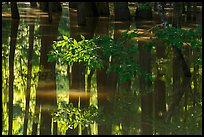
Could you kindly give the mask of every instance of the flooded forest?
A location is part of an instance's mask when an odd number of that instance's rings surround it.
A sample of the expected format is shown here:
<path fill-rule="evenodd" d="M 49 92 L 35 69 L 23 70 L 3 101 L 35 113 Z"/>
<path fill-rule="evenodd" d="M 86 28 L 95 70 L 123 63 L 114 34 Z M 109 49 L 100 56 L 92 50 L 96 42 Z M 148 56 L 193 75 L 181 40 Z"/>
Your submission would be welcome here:
<path fill-rule="evenodd" d="M 2 95 L 2 135 L 202 135 L 202 2 L 196 2 L 2 2 Z"/>

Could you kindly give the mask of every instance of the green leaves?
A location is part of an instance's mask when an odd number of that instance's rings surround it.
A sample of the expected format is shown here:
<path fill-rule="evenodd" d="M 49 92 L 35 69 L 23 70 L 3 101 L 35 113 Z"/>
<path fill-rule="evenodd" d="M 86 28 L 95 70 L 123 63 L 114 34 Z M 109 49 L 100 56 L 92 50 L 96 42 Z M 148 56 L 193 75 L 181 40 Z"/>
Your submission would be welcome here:
<path fill-rule="evenodd" d="M 157 40 L 158 39 L 163 43 L 167 45 L 176 47 L 177 48 L 183 48 L 185 46 L 190 46 L 190 48 L 195 49 L 197 49 L 202 55 L 202 27 L 200 26 L 199 25 L 197 29 L 191 29 L 187 30 L 175 28 L 173 27 L 169 27 L 165 29 L 158 29 L 154 30 Z M 200 64 L 200 61 L 202 61 L 202 56 L 199 56 L 198 61 L 197 59 L 197 64 Z"/>
<path fill-rule="evenodd" d="M 156 29 L 154 32 L 157 38 L 163 42 L 168 45 L 177 46 L 175 47 L 181 48 L 184 44 L 188 44 L 189 46 L 196 47 L 201 46 L 202 40 L 200 37 L 201 35 L 200 31 L 202 31 L 200 27 L 199 26 L 197 30 L 189 29 L 190 30 L 178 29 L 173 27 L 169 27 L 165 29 Z"/>
<path fill-rule="evenodd" d="M 84 36 L 81 35 L 82 40 L 78 42 L 77 41 L 76 39 L 68 38 L 67 36 L 63 36 L 63 40 L 56 42 L 52 45 L 53 48 L 48 55 L 48 61 L 52 62 L 53 61 L 57 61 L 57 63 L 63 64 L 67 64 L 71 65 L 75 62 L 84 62 L 87 66 L 88 67 L 92 68 L 100 66 L 100 60 L 96 60 L 97 56 L 96 51 L 92 50 L 96 48 L 96 46 L 92 41 L 92 40 L 87 41 Z"/>
<path fill-rule="evenodd" d="M 74 39 L 73 43 L 76 48 L 78 46 L 78 42 Z"/>
<path fill-rule="evenodd" d="M 144 10 L 147 9 L 151 9 L 153 6 L 153 2 L 141 2 L 137 3 L 137 4 L 139 8 Z"/>
<path fill-rule="evenodd" d="M 93 120 L 98 116 L 98 111 L 94 106 L 90 106 L 87 108 L 80 108 L 74 107 L 72 103 L 67 104 L 66 102 L 61 102 L 60 101 L 58 110 L 52 114 L 54 119 L 55 120 L 59 122 L 59 123 L 63 125 L 63 127 L 66 127 L 70 129 L 74 129 L 80 124 L 82 127 L 83 129 L 86 125 L 91 124 L 92 124 Z"/>
<path fill-rule="evenodd" d="M 129 80 L 136 75 L 141 74 L 137 72 L 141 71 L 140 70 L 138 65 L 136 62 L 135 55 L 137 51 L 137 47 L 138 43 L 136 42 L 134 43 L 132 42 L 127 45 L 126 43 L 133 38 L 137 36 L 137 29 L 130 33 L 128 30 L 122 33 L 122 38 L 116 42 L 113 39 L 106 35 L 102 35 L 89 40 L 86 40 L 84 36 L 82 34 L 81 37 L 82 41 L 78 41 L 74 39 L 63 36 L 63 40 L 56 42 L 51 46 L 53 46 L 53 50 L 48 54 L 48 60 L 51 61 L 55 61 L 58 63 L 63 64 L 67 64 L 71 65 L 75 62 L 79 63 L 83 62 L 89 70 L 94 69 L 99 69 L 103 68 L 105 64 L 109 64 L 108 70 L 106 71 L 110 72 L 114 71 L 115 72 L 119 75 L 119 78 L 121 82 L 125 82 L 125 81 Z M 111 56 L 111 61 L 110 59 Z"/>
<path fill-rule="evenodd" d="M 63 36 L 63 39 L 67 41 L 68 41 L 68 37 L 67 36 Z"/>

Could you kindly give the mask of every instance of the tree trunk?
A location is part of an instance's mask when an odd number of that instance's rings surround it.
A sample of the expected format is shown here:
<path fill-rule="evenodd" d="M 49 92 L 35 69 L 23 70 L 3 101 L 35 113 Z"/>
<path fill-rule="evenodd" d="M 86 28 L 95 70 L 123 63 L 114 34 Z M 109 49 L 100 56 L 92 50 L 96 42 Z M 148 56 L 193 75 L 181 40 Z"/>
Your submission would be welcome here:
<path fill-rule="evenodd" d="M 53 24 L 44 26 L 40 26 L 41 38 L 41 46 L 40 53 L 41 51 L 40 60 L 40 67 L 41 71 L 39 75 L 38 87 L 37 88 L 36 93 L 36 97 L 35 118 L 35 122 L 33 122 L 33 127 L 32 134 L 35 135 L 37 134 L 37 129 L 39 121 L 39 115 L 41 111 L 40 128 L 40 134 L 43 135 L 50 135 L 51 133 L 52 118 L 51 113 L 52 110 L 57 108 L 56 84 L 55 67 L 55 63 L 52 63 L 48 62 L 48 58 L 47 53 L 51 50 L 53 41 L 57 40 L 59 20 L 61 15 L 62 14 L 56 14 L 56 20 L 53 21 Z M 53 125 L 53 134 L 57 134 L 56 131 L 56 124 L 58 124 L 54 122 Z M 43 24 L 44 23 L 42 19 L 41 20 L 41 24 Z M 48 34 L 53 34 L 51 35 L 46 35 Z"/>
<path fill-rule="evenodd" d="M 26 97 L 25 117 L 24 118 L 24 129 L 23 134 L 26 135 L 27 133 L 28 117 L 29 109 L 30 93 L 31 84 L 32 70 L 32 59 L 33 49 L 34 33 L 34 25 L 30 25 L 29 28 L 29 48 L 28 52 L 29 50 L 28 55 L 28 66 L 27 81 Z"/>
<path fill-rule="evenodd" d="M 39 93 L 39 98 L 41 109 L 40 131 L 40 134 L 43 135 L 50 135 L 51 133 L 52 118 L 51 114 L 52 109 L 57 109 L 57 104 L 56 85 L 55 65 L 55 63 L 53 62 L 48 62 L 48 58 L 47 54 L 48 54 L 52 47 L 53 41 L 57 40 L 58 33 L 58 29 L 59 21 L 61 14 L 59 13 L 60 14 L 56 14 L 56 20 L 53 20 L 53 22 L 51 25 L 47 26 L 40 26 L 41 36 L 41 48 L 40 52 L 41 52 L 40 60 L 41 72 L 39 78 L 37 92 L 38 95 Z M 42 25 L 43 24 L 43 20 L 41 20 Z M 48 34 L 53 34 L 51 35 L 46 35 Z M 48 108 L 53 108 L 51 109 Z"/>
<path fill-rule="evenodd" d="M 182 14 L 185 14 L 186 12 L 185 5 L 186 7 L 186 2 L 182 2 Z"/>
<path fill-rule="evenodd" d="M 174 2 L 173 17 L 173 21 L 172 26 L 174 26 L 176 28 L 181 28 L 181 23 L 182 15 L 181 17 L 182 13 L 182 2 Z"/>
<path fill-rule="evenodd" d="M 13 90 L 14 74 L 14 59 L 16 43 L 18 28 L 19 24 L 19 20 L 12 20 L 11 25 L 11 38 L 10 45 L 9 62 L 9 107 L 8 105 L 9 111 L 9 125 L 8 134 L 11 135 L 12 135 L 13 118 L 13 93 L 14 95 Z"/>
<path fill-rule="evenodd" d="M 186 11 L 187 17 L 187 21 L 190 21 L 191 20 L 192 10 L 191 6 L 191 2 L 187 2 L 187 13 Z"/>
<path fill-rule="evenodd" d="M 104 69 L 98 70 L 97 71 L 97 76 L 96 74 L 97 81 L 97 85 L 98 103 L 98 108 L 103 108 L 103 115 L 105 118 L 110 116 L 111 114 L 112 116 L 113 109 L 112 107 L 113 105 L 108 98 L 111 98 L 113 93 L 110 92 L 114 92 L 109 88 L 113 83 L 110 81 L 108 81 L 108 76 L 106 72 L 107 71 L 107 67 L 102 68 Z M 98 128 L 98 135 L 111 135 L 112 133 L 112 123 L 113 122 L 105 120 L 107 121 L 103 123 L 99 123 Z M 111 84 L 106 84 L 109 83 Z"/>
<path fill-rule="evenodd" d="M 17 5 L 17 2 L 11 2 L 11 13 L 12 19 L 20 19 L 19 13 Z"/>
<path fill-rule="evenodd" d="M 155 101 L 155 117 L 158 118 L 162 118 L 163 116 L 166 111 L 166 91 L 165 82 L 162 80 L 161 79 L 164 75 L 165 74 L 161 71 L 163 71 L 161 67 L 162 64 L 157 64 L 160 66 L 157 66 L 157 74 L 155 82 L 155 99 L 154 97 Z M 161 59 L 165 57 L 165 51 L 166 47 L 160 42 L 159 41 L 156 47 L 157 59 Z"/>
<path fill-rule="evenodd" d="M 196 21 L 197 11 L 197 2 L 193 2 L 193 21 Z"/>
<path fill-rule="evenodd" d="M 130 17 L 130 12 L 128 6 L 128 2 L 114 2 L 114 8 L 115 20 L 118 21 L 125 21 L 130 20 L 131 16 Z"/>
<path fill-rule="evenodd" d="M 138 19 L 146 19 L 151 20 L 153 15 L 152 12 L 152 8 L 146 8 L 144 9 L 140 7 L 137 7 L 136 11 L 135 12 L 135 18 Z M 142 2 L 140 3 L 145 3 L 143 2 Z"/>
<path fill-rule="evenodd" d="M 40 9 L 45 12 L 48 12 L 48 18 L 49 22 L 52 22 L 52 12 L 61 12 L 62 10 L 62 8 L 60 2 L 39 2 L 40 5 Z"/>
<path fill-rule="evenodd" d="M 151 85 L 152 85 L 151 81 L 146 81 L 144 78 L 140 77 L 139 76 L 140 90 L 142 95 L 141 96 L 141 107 L 142 111 L 141 118 L 142 120 L 141 125 L 142 135 L 152 135 L 153 133 L 153 128 L 152 124 L 154 124 L 151 122 L 153 117 L 153 94 L 151 91 Z M 143 47 L 144 42 L 143 41 L 139 41 L 139 63 L 143 71 L 143 73 L 151 73 L 152 69 L 151 60 L 151 50 Z"/>
<path fill-rule="evenodd" d="M 77 17 L 78 21 L 78 25 L 86 25 L 86 17 L 98 17 L 99 14 L 98 13 L 97 8 L 95 3 L 91 2 L 82 2 L 78 4 Z"/>
<path fill-rule="evenodd" d="M 80 94 L 85 95 L 85 71 L 86 67 L 84 63 L 74 63 L 72 67 L 70 86 L 70 91 L 69 95 L 70 95 L 69 101 L 76 107 L 78 107 L 79 97 L 80 99 L 80 107 L 82 108 L 86 108 L 89 106 L 89 102 L 90 98 L 87 96 L 72 96 L 72 91 L 80 92 Z M 78 23 L 77 23 L 76 12 L 72 9 L 70 9 L 70 37 L 74 38 L 78 41 L 82 40 L 81 39 L 80 34 L 81 34 L 87 39 L 89 39 L 93 37 L 94 32 L 96 23 L 94 19 L 95 18 L 86 19 L 86 26 L 82 26 L 76 27 Z M 66 132 L 67 135 L 78 135 L 79 131 L 79 127 L 74 128 L 76 129 L 68 129 Z M 87 135 L 89 132 L 89 127 L 86 128 L 82 130 L 82 132 L 83 135 Z M 83 6 L 80 4 L 85 4 L 85 6 L 88 6 L 87 3 L 80 3 L 79 6 Z M 77 15 L 78 17 L 79 15 L 79 14 Z M 91 4 L 90 2 L 89 4 Z"/>
<path fill-rule="evenodd" d="M 189 101 L 188 97 L 189 98 L 190 93 L 192 93 L 190 82 L 189 81 L 187 85 L 187 83 L 183 83 L 183 90 L 185 90 L 185 98 L 184 103 L 185 107 L 185 111 L 187 111 L 188 99 Z M 192 52 L 190 48 L 192 47 L 187 46 L 189 47 L 184 47 L 184 54 L 186 58 L 185 57 L 187 65 L 187 66 L 191 66 L 191 54 Z"/>
<path fill-rule="evenodd" d="M 77 9 L 79 2 L 69 2 L 69 8 Z"/>
<path fill-rule="evenodd" d="M 194 87 L 193 94 L 193 104 L 192 102 L 194 109 L 196 105 L 196 93 L 198 90 L 198 80 L 197 82 L 198 76 L 199 67 L 200 66 L 196 65 L 196 63 L 194 63 L 193 67 L 194 65 L 193 78 Z M 198 55 L 198 49 L 193 49 L 193 61 L 191 62 L 195 62 L 197 61 Z"/>
<path fill-rule="evenodd" d="M 62 8 L 60 2 L 39 2 L 40 8 L 42 11 L 47 12 L 51 12 L 49 11 L 56 12 L 61 12 L 62 10 Z"/>
<path fill-rule="evenodd" d="M 110 16 L 109 5 L 109 3 L 107 2 L 95 2 L 96 4 L 97 9 L 99 16 L 105 17 Z"/>
<path fill-rule="evenodd" d="M 47 12 L 49 8 L 48 7 L 48 2 L 39 2 L 39 7 L 42 11 Z"/>
<path fill-rule="evenodd" d="M 48 2 L 48 9 L 49 7 L 48 14 L 49 21 L 51 24 L 52 20 L 52 10 L 53 6 L 52 2 Z"/>
<path fill-rule="evenodd" d="M 30 2 L 31 9 L 32 8 L 36 8 L 37 6 L 37 2 Z"/>

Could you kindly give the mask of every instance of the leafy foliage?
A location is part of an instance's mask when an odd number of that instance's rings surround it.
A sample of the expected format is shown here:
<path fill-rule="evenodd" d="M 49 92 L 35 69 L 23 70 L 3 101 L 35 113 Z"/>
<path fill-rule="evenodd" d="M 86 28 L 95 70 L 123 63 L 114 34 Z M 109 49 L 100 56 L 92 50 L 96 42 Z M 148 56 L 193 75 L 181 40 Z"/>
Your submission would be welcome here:
<path fill-rule="evenodd" d="M 112 98 L 109 100 L 108 101 L 109 105 L 114 106 L 110 109 L 109 107 L 107 112 L 107 108 L 103 108 L 102 106 L 99 107 L 98 112 L 98 117 L 96 117 L 96 119 L 97 123 L 102 124 L 112 124 L 125 123 L 129 123 L 129 126 L 134 125 L 140 125 L 137 123 L 135 123 L 135 121 L 139 122 L 138 114 L 139 115 L 140 115 L 138 111 L 140 103 L 139 97 L 134 96 L 132 93 L 125 91 L 123 92 L 125 93 L 120 94 L 116 97 L 114 99 Z M 127 99 L 126 97 L 128 97 L 128 101 Z M 114 120 L 113 118 L 114 116 Z"/>
<path fill-rule="evenodd" d="M 143 10 L 147 9 L 151 9 L 152 8 L 154 3 L 152 2 L 138 2 L 137 4 L 140 9 L 145 9 Z"/>
<path fill-rule="evenodd" d="M 198 56 L 197 64 L 201 65 L 202 63 L 202 27 L 200 26 L 195 30 L 192 29 L 186 30 L 173 27 L 168 27 L 165 29 L 155 29 L 154 31 L 156 38 L 160 40 L 163 43 L 167 45 L 170 45 L 181 49 L 182 48 L 186 45 L 191 47 L 193 49 L 198 49 L 199 53 L 199 58 Z"/>
<path fill-rule="evenodd" d="M 72 103 L 67 104 L 66 102 L 60 102 L 59 105 L 57 112 L 55 112 L 51 115 L 53 115 L 53 119 L 58 121 L 62 126 L 64 130 L 71 129 L 77 128 L 76 127 L 80 124 L 84 129 L 88 124 L 92 124 L 93 122 L 93 121 L 97 115 L 97 110 L 94 106 L 90 106 L 87 108 L 80 108 L 74 107 Z"/>
<path fill-rule="evenodd" d="M 78 42 L 74 39 L 66 37 L 68 36 L 63 36 L 63 40 L 56 42 L 53 45 L 53 49 L 48 56 L 48 60 L 51 61 L 57 61 L 61 63 L 62 64 L 67 64 L 71 65 L 75 62 L 84 62 L 90 69 L 93 68 L 100 68 L 102 63 L 102 62 L 96 52 L 96 49 L 97 47 L 93 41 L 94 40 L 85 40 L 85 37 L 81 35 L 82 40 Z"/>
<path fill-rule="evenodd" d="M 166 123 L 161 120 L 157 119 L 154 120 L 156 133 L 157 134 L 162 135 L 160 134 L 165 134 L 169 135 L 173 134 L 173 135 L 177 134 L 182 135 L 198 135 L 202 134 L 202 105 L 198 105 L 195 107 L 191 107 L 186 111 L 183 113 L 177 113 L 173 118 L 172 122 L 170 122 Z"/>
<path fill-rule="evenodd" d="M 84 36 L 80 35 L 82 40 L 77 42 L 75 39 L 69 38 L 67 36 L 63 36 L 63 40 L 56 42 L 51 46 L 53 46 L 53 50 L 49 53 L 48 58 L 49 61 L 56 61 L 61 64 L 69 64 L 70 66 L 75 62 L 79 62 L 77 63 L 83 62 L 89 70 L 94 69 L 100 69 L 104 67 L 105 65 L 108 66 L 108 72 L 116 72 L 119 76 L 119 77 L 122 82 L 130 79 L 134 76 L 136 75 L 140 75 L 147 76 L 143 74 L 146 72 L 141 72 L 139 66 L 136 62 L 134 56 L 135 58 L 135 54 L 137 51 L 137 43 L 131 43 L 129 42 L 132 38 L 137 36 L 137 30 L 132 31 L 134 32 L 129 33 L 129 31 L 126 31 L 122 33 L 122 38 L 117 41 L 113 41 L 115 40 L 106 35 L 102 35 L 89 40 L 86 40 Z"/>
<path fill-rule="evenodd" d="M 188 30 L 180 29 L 173 27 L 168 27 L 165 29 L 157 29 L 155 30 L 155 34 L 158 38 L 160 40 L 165 43 L 169 45 L 176 46 L 180 48 L 185 44 L 189 45 L 193 48 L 200 47 L 202 44 L 202 39 L 200 38 L 202 34 L 201 33 L 200 28 L 199 28 L 195 31 L 192 29 Z"/>

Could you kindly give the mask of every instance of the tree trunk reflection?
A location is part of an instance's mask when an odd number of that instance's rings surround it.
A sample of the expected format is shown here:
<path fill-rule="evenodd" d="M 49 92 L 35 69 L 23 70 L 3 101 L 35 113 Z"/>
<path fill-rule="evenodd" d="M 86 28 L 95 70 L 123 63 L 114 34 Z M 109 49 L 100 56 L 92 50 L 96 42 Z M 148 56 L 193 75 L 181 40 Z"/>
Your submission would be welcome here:
<path fill-rule="evenodd" d="M 139 78 L 140 88 L 140 92 L 142 93 L 141 97 L 141 101 L 142 119 L 141 129 L 142 133 L 140 134 L 145 135 L 152 135 L 153 133 L 152 119 L 153 111 L 153 94 L 151 90 L 151 81 L 147 81 L 143 78 L 141 77 Z M 151 73 L 152 69 L 151 60 L 151 49 L 148 49 L 143 46 L 144 43 L 141 41 L 139 41 L 139 63 L 142 69 L 145 73 Z"/>
<path fill-rule="evenodd" d="M 26 106 L 25 110 L 24 125 L 24 129 L 23 134 L 26 135 L 27 133 L 28 118 L 29 108 L 30 94 L 31 84 L 32 64 L 32 59 L 33 49 L 34 33 L 34 25 L 30 25 L 29 28 L 29 42 L 28 57 L 28 66 L 27 81 L 26 97 Z"/>
<path fill-rule="evenodd" d="M 43 135 L 50 135 L 51 133 L 52 118 L 51 113 L 56 110 L 57 105 L 56 86 L 55 65 L 55 63 L 52 63 L 48 62 L 48 58 L 47 55 L 50 50 L 51 50 L 53 41 L 57 40 L 58 32 L 58 26 L 61 13 L 56 13 L 56 14 L 53 19 L 53 23 L 47 26 L 42 25 L 40 26 L 41 36 L 41 48 L 40 53 L 41 51 L 40 60 L 40 67 L 41 71 L 39 75 L 39 78 L 36 96 L 36 107 L 35 111 L 36 119 L 38 121 L 39 117 L 40 110 L 41 110 L 40 129 L 40 134 Z M 37 134 L 37 128 L 38 122 L 37 122 L 35 123 L 34 121 L 33 126 L 33 134 Z M 54 129 L 53 133 L 56 134 L 56 127 L 52 128 Z M 41 23 L 43 24 L 45 20 L 41 19 Z M 53 120 L 53 125 L 56 126 L 56 124 Z"/>
<path fill-rule="evenodd" d="M 12 135 L 13 118 L 13 98 L 14 100 L 13 96 L 14 92 L 13 91 L 14 73 L 14 59 L 16 44 L 18 28 L 19 24 L 19 20 L 16 20 L 12 19 L 11 26 L 11 36 L 10 45 L 9 62 L 9 125 L 8 134 L 11 135 Z"/>

